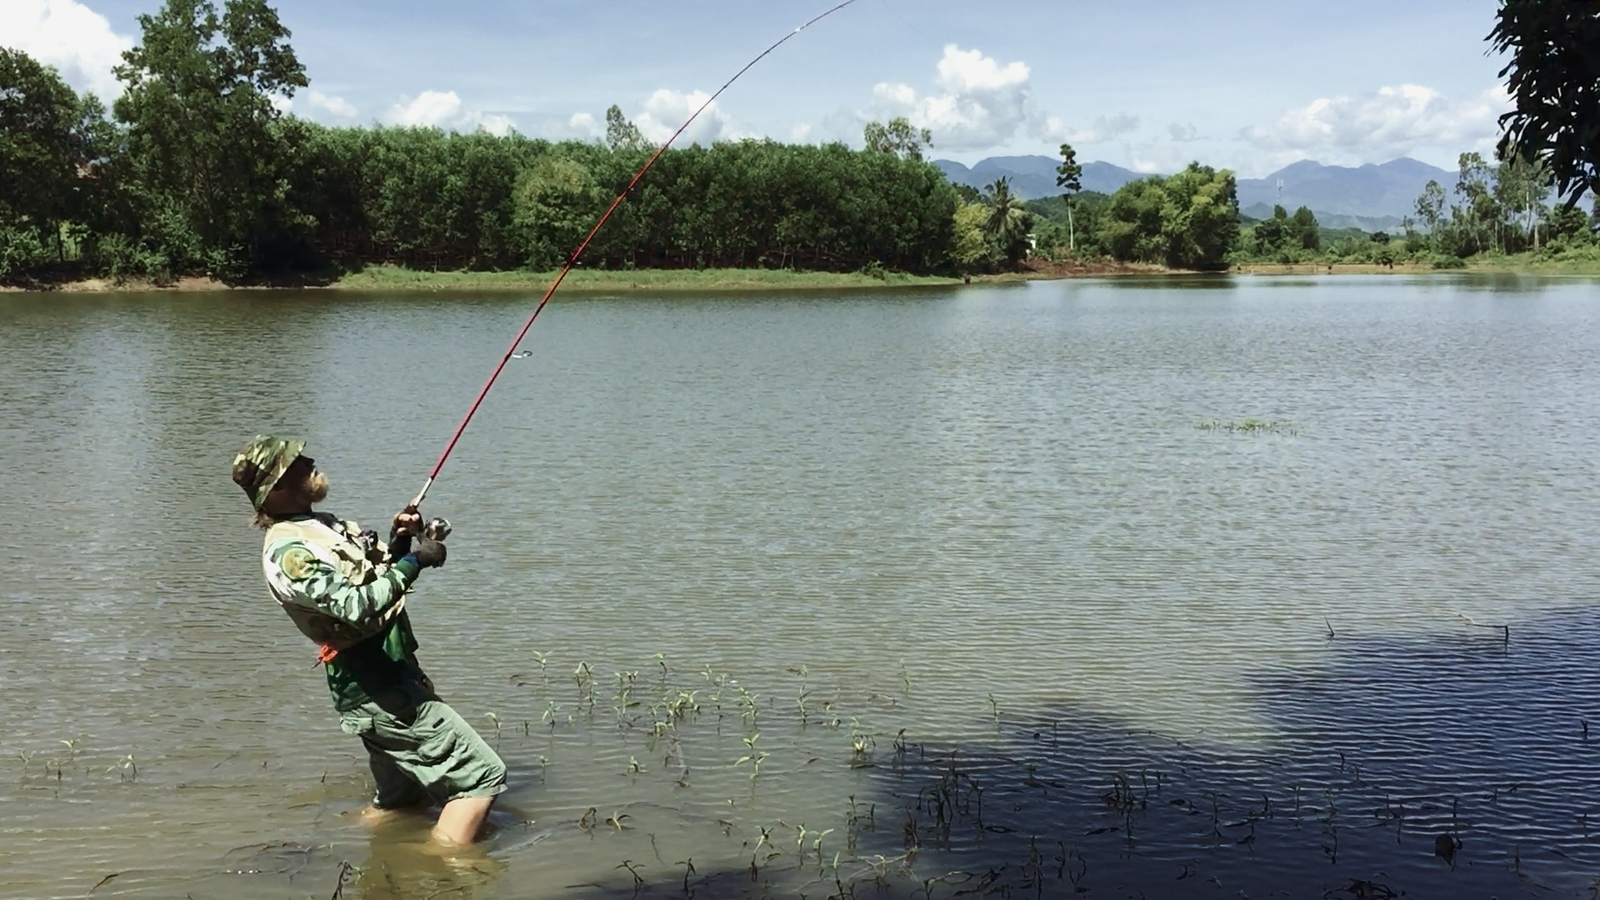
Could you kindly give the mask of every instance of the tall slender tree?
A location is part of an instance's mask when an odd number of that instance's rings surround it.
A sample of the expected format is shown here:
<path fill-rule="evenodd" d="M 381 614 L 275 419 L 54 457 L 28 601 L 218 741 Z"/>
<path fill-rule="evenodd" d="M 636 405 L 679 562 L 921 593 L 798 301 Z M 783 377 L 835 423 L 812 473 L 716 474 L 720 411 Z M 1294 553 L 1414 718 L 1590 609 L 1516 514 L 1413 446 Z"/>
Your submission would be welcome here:
<path fill-rule="evenodd" d="M 1494 197 L 1500 208 L 1520 233 L 1512 235 L 1528 243 L 1536 250 L 1539 245 L 1539 222 L 1551 189 L 1549 173 L 1536 161 L 1531 163 L 1513 149 L 1503 155 L 1494 172 Z"/>
<path fill-rule="evenodd" d="M 1466 241 L 1472 252 L 1483 252 L 1486 242 L 1498 246 L 1498 229 L 1502 215 L 1495 200 L 1492 169 L 1477 151 L 1459 154 L 1457 193 L 1463 200 L 1463 205 L 1453 210 L 1459 236 Z"/>
<path fill-rule="evenodd" d="M 1082 190 L 1081 180 L 1082 166 L 1076 162 L 1076 153 L 1070 144 L 1062 143 L 1059 151 L 1063 161 L 1056 168 L 1056 185 L 1063 190 L 1063 200 L 1067 208 L 1069 224 L 1069 249 L 1075 252 L 1075 230 L 1073 218 L 1074 197 Z"/>
<path fill-rule="evenodd" d="M 1426 226 L 1430 232 L 1435 232 L 1443 221 L 1446 198 L 1443 187 L 1435 180 L 1430 180 L 1425 186 L 1423 192 L 1415 201 L 1415 207 L 1419 221 Z"/>

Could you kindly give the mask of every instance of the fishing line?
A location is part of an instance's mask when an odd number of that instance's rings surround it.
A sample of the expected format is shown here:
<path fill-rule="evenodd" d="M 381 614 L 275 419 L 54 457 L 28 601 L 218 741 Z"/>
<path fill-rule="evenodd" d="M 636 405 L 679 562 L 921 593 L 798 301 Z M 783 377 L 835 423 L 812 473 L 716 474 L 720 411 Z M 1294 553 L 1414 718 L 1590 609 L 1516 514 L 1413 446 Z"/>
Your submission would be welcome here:
<path fill-rule="evenodd" d="M 575 250 L 571 253 L 540 301 L 490 375 L 447 444 L 420 491 L 410 503 L 411 508 L 420 506 L 471 420 L 510 359 L 526 357 L 517 355 L 517 348 L 544 308 L 601 228 L 668 148 L 717 98 L 750 69 L 785 43 L 812 25 L 858 1 L 844 0 L 789 32 L 747 63 L 701 105 L 654 153 L 613 201 Z"/>

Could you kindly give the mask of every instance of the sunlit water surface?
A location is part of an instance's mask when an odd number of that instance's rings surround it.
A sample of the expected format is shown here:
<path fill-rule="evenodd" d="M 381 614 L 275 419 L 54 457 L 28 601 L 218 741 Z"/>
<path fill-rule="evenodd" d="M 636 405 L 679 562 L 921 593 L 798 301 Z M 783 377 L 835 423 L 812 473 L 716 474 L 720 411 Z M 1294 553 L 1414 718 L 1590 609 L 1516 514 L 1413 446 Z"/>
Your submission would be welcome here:
<path fill-rule="evenodd" d="M 245 499 L 227 478 L 232 451 L 258 430 L 304 437 L 335 487 L 327 508 L 378 526 L 414 491 L 534 300 L 525 296 L 287 294 L 0 296 L 0 510 L 7 525 L 0 630 L 0 896 L 320 898 L 347 897 L 966 896 L 1585 896 L 1600 871 L 1600 629 L 1591 605 L 1600 582 L 1600 307 L 1592 281 L 1345 278 L 1077 281 L 925 292 L 560 300 L 545 313 L 458 446 L 424 510 L 455 521 L 449 565 L 423 577 L 411 603 L 424 663 L 446 697 L 500 749 L 513 774 L 484 851 L 450 863 L 418 850 L 423 821 L 368 831 L 356 819 L 370 788 L 359 744 L 339 732 L 310 648 L 266 595 Z"/>

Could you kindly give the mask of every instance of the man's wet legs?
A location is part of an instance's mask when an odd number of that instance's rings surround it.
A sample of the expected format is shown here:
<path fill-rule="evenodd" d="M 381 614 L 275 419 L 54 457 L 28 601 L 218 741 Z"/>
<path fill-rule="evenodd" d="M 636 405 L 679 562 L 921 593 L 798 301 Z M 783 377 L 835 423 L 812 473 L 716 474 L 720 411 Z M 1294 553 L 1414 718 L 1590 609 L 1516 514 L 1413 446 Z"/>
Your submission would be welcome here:
<path fill-rule="evenodd" d="M 491 796 L 457 798 L 446 803 L 432 832 L 432 841 L 449 846 L 468 846 L 475 841 L 493 805 L 495 797 Z"/>

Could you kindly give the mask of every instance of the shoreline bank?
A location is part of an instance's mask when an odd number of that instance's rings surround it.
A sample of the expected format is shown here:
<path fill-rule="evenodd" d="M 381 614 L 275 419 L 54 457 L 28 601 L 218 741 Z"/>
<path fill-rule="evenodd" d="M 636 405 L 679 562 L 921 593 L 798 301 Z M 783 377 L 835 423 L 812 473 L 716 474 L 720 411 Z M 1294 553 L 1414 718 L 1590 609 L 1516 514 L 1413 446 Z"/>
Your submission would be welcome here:
<path fill-rule="evenodd" d="M 1538 276 L 1566 276 L 1587 277 L 1600 276 L 1600 261 L 1581 260 L 1568 262 L 1552 261 L 1540 264 L 1508 264 L 1500 260 L 1470 261 L 1463 268 L 1437 269 L 1429 264 L 1399 263 L 1392 266 L 1362 263 L 1303 263 L 1295 264 L 1247 263 L 1233 266 L 1228 269 L 1229 274 L 1245 276 L 1305 275 L 1367 275 L 1496 274 Z"/>
<path fill-rule="evenodd" d="M 1013 283 L 1036 280 L 1138 276 L 1188 276 L 1202 273 L 1157 265 L 1100 260 L 1064 262 L 1031 260 L 1015 271 L 965 277 L 921 276 L 892 272 L 873 274 L 754 269 L 678 270 L 656 269 L 630 271 L 576 269 L 561 284 L 562 293 L 603 294 L 642 292 L 736 292 L 895 289 Z M 163 284 L 146 279 L 89 278 L 31 285 L 0 285 L 0 293 L 209 292 L 234 291 L 317 290 L 348 292 L 469 291 L 544 292 L 554 280 L 556 272 L 505 272 L 427 271 L 380 266 L 329 278 L 302 276 L 242 283 L 229 283 L 202 276 L 185 276 Z M 1493 274 L 1600 277 L 1600 262 L 1583 261 L 1537 265 L 1507 265 L 1497 261 L 1471 263 L 1464 269 L 1434 269 L 1430 265 L 1410 263 L 1392 265 L 1324 263 L 1277 264 L 1249 263 L 1230 267 L 1224 274 L 1243 276 Z"/>
<path fill-rule="evenodd" d="M 561 282 L 562 293 L 701 292 L 746 292 L 831 289 L 848 290 L 895 289 L 1005 283 L 1031 280 L 1128 275 L 1189 274 L 1157 266 L 1099 261 L 1056 264 L 1036 259 L 1015 271 L 966 277 L 922 276 L 893 272 L 870 274 L 757 269 L 678 270 L 658 269 L 628 271 L 575 269 Z M 145 279 L 88 278 L 25 286 L 0 286 L 3 293 L 191 292 L 245 290 L 320 290 L 350 292 L 463 291 L 544 292 L 555 279 L 556 272 L 509 272 L 423 271 L 390 266 L 378 266 L 331 278 L 301 277 L 232 284 L 208 277 L 185 276 L 164 284 Z"/>

